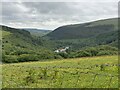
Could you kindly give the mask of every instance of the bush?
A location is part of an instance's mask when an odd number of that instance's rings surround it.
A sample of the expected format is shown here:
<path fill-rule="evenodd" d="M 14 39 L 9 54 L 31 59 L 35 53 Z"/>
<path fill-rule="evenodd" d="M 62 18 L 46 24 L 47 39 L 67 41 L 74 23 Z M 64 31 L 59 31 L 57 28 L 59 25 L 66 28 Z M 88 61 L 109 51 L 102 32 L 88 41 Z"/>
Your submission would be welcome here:
<path fill-rule="evenodd" d="M 30 54 L 31 52 L 32 51 L 24 50 L 17 50 L 12 52 L 11 51 L 10 55 L 19 55 L 26 54 Z"/>
<path fill-rule="evenodd" d="M 24 78 L 25 82 L 26 85 L 37 82 L 36 73 L 33 69 L 31 69 L 28 71 L 28 75 Z"/>
<path fill-rule="evenodd" d="M 84 50 L 92 55 L 90 56 L 96 56 L 98 53 L 98 49 L 93 47 L 91 48 Z"/>
<path fill-rule="evenodd" d="M 118 48 L 106 45 L 101 45 L 103 46 L 99 47 L 99 50 L 107 50 L 114 51 L 118 51 Z"/>
<path fill-rule="evenodd" d="M 76 57 L 76 53 L 75 52 L 71 52 L 70 54 L 69 52 L 69 58 L 75 58 Z"/>
<path fill-rule="evenodd" d="M 7 63 L 17 63 L 18 61 L 16 56 L 12 55 L 3 55 L 2 62 Z"/>
<path fill-rule="evenodd" d="M 60 56 L 64 58 L 69 58 L 69 55 L 66 53 L 59 53 Z"/>
<path fill-rule="evenodd" d="M 27 54 L 23 54 L 19 56 L 18 59 L 19 63 L 20 62 L 33 61 L 38 61 L 39 59 L 37 55 Z"/>
<path fill-rule="evenodd" d="M 91 53 L 86 51 L 80 51 L 74 56 L 77 57 L 84 57 L 91 56 Z"/>
<path fill-rule="evenodd" d="M 117 52 L 111 51 L 100 51 L 97 55 L 97 56 L 108 55 L 113 55 L 117 54 Z"/>
<path fill-rule="evenodd" d="M 52 51 L 46 50 L 41 51 L 38 55 L 39 55 L 38 58 L 39 56 L 39 60 L 44 59 L 54 59 L 54 53 Z"/>
<path fill-rule="evenodd" d="M 38 54 L 40 55 L 38 56 L 40 60 L 43 59 L 54 59 L 54 55 L 50 53 L 40 53 L 42 54 Z"/>
<path fill-rule="evenodd" d="M 54 59 L 63 59 L 63 57 L 57 54 L 55 54 L 54 57 Z"/>
<path fill-rule="evenodd" d="M 54 54 L 50 53 L 41 53 L 39 54 L 23 54 L 18 57 L 18 61 L 21 62 L 33 61 L 37 61 L 47 59 L 54 59 Z"/>

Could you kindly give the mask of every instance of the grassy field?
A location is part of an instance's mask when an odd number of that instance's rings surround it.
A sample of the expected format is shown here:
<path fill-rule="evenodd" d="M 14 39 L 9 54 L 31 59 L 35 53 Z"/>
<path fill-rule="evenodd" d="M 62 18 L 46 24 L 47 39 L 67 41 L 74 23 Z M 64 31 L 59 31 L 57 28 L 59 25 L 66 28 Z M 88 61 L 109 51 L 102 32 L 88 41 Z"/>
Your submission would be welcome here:
<path fill-rule="evenodd" d="M 2 65 L 3 73 L 3 82 L 2 87 L 5 88 L 118 88 L 118 56 L 101 56 L 99 57 L 92 57 L 80 58 L 72 59 L 56 60 L 40 62 L 28 62 L 24 63 L 8 64 L 4 64 Z"/>
<path fill-rule="evenodd" d="M 4 31 L 0 31 L 0 34 L 1 32 L 3 37 L 11 34 L 10 32 Z"/>

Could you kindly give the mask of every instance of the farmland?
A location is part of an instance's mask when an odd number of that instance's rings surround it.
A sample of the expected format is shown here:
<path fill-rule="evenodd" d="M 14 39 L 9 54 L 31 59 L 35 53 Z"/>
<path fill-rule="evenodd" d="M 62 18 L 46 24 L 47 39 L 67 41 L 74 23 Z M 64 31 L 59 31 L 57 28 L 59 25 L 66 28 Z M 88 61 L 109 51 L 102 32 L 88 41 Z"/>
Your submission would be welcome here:
<path fill-rule="evenodd" d="M 2 65 L 3 75 L 3 80 L 2 87 L 5 88 L 118 88 L 118 56 L 98 56 L 96 57 L 87 57 L 79 58 L 54 60 L 38 62 L 29 62 L 10 64 L 4 64 Z"/>

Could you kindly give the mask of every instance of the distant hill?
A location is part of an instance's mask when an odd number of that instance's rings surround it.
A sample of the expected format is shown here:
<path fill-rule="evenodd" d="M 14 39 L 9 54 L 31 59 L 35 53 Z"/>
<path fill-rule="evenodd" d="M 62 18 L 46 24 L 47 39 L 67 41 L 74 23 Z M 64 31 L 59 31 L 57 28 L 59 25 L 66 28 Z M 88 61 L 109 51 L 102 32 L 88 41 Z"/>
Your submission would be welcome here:
<path fill-rule="evenodd" d="M 30 32 L 23 30 L 21 30 L 9 27 L 5 26 L 2 26 L 2 34 L 3 44 L 7 46 L 8 44 L 8 46 L 12 46 L 15 47 L 16 46 L 21 47 L 28 48 L 32 46 L 38 45 L 38 42 L 35 40 L 33 38 L 30 33 Z"/>
<path fill-rule="evenodd" d="M 100 20 L 96 21 L 87 23 L 79 24 L 68 25 L 59 27 L 53 31 L 44 36 L 44 38 L 47 38 L 56 42 L 57 43 L 57 47 L 66 46 L 70 46 L 75 49 L 79 49 L 87 47 L 95 46 L 100 45 L 107 45 L 105 44 L 110 45 L 117 46 L 118 44 L 117 39 L 118 41 L 118 20 L 117 18 L 114 18 L 110 19 Z"/>
<path fill-rule="evenodd" d="M 53 31 L 47 34 L 46 37 L 47 37 L 53 40 L 57 40 L 70 39 L 75 39 L 88 38 L 95 37 L 100 34 L 108 33 L 109 32 L 118 30 L 118 23 L 117 18 L 112 18 L 114 19 L 110 19 L 100 20 L 96 21 L 87 23 L 79 24 L 68 25 L 59 27 Z"/>
<path fill-rule="evenodd" d="M 23 28 L 23 29 L 28 31 L 32 34 L 31 35 L 39 37 L 43 36 L 51 32 L 53 30 L 49 30 L 39 29 L 27 28 Z"/>
<path fill-rule="evenodd" d="M 109 19 L 96 21 L 82 24 L 68 25 L 60 27 L 50 32 L 49 30 L 45 31 L 46 30 L 28 29 L 18 29 L 5 26 L 1 26 L 0 32 L 2 33 L 2 40 L 1 38 L 2 44 L 2 52 L 3 62 L 8 63 L 18 62 L 35 61 L 44 60 L 46 59 L 69 58 L 81 56 L 95 56 L 98 54 L 92 55 L 95 53 L 102 53 L 98 55 L 110 55 L 117 54 L 118 40 L 118 35 L 117 18 L 112 18 L 114 19 Z M 55 50 L 60 49 L 65 47 L 69 47 L 69 50 L 67 50 L 67 53 L 62 53 L 58 54 L 54 52 Z M 40 36 L 41 32 L 42 34 L 40 38 Z M 49 33 L 47 34 L 45 36 L 45 33 Z M 34 36 L 35 34 L 35 38 Z"/>
<path fill-rule="evenodd" d="M 9 63 L 13 62 L 17 62 L 32 61 L 37 61 L 42 59 L 46 59 L 48 58 L 55 57 L 51 54 L 53 53 L 49 48 L 49 42 L 46 41 L 39 38 L 35 38 L 31 35 L 29 31 L 17 29 L 5 26 L 1 26 L 2 28 L 0 29 L 0 33 L 2 33 L 2 50 L 3 58 L 3 62 Z"/>

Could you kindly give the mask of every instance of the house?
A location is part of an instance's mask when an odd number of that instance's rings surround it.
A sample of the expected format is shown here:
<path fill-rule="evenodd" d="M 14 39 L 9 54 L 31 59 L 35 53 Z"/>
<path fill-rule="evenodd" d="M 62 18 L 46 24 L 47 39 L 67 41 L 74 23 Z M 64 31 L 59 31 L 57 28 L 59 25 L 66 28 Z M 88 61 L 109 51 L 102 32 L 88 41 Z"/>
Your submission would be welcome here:
<path fill-rule="evenodd" d="M 59 50 L 55 50 L 54 52 L 59 53 Z"/>
<path fill-rule="evenodd" d="M 66 53 L 66 50 L 70 49 L 68 48 L 70 47 L 66 47 L 64 48 L 58 49 L 53 52 L 60 53 L 61 52 Z"/>

